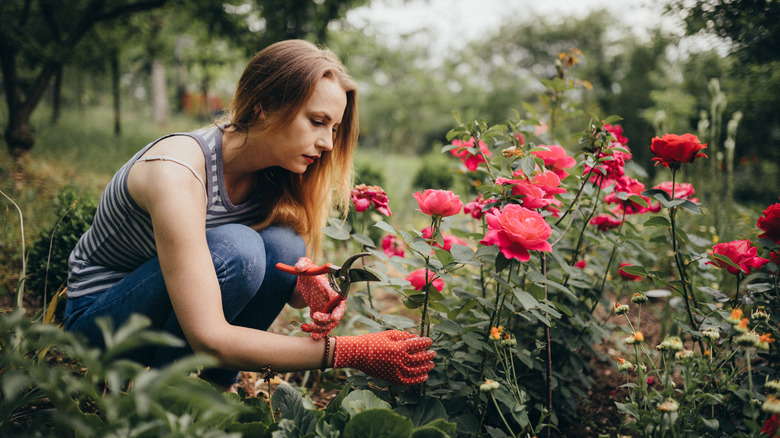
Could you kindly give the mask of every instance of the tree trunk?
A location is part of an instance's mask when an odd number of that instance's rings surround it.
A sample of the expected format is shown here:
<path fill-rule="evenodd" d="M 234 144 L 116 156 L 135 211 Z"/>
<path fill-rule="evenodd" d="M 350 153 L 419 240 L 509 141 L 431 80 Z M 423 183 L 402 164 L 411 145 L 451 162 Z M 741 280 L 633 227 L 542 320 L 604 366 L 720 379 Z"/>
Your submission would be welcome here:
<path fill-rule="evenodd" d="M 156 123 L 163 126 L 167 125 L 169 116 L 169 103 L 166 84 L 165 70 L 162 62 L 158 59 L 154 59 L 152 63 L 151 75 L 152 91 L 153 116 Z"/>
<path fill-rule="evenodd" d="M 121 135 L 121 105 L 119 61 L 118 50 L 112 50 L 110 57 L 111 79 L 114 115 L 114 133 L 117 137 Z"/>
<path fill-rule="evenodd" d="M 54 82 L 52 90 L 52 106 L 51 123 L 56 124 L 60 118 L 61 110 L 61 96 L 63 77 L 63 66 L 61 65 L 57 70 L 54 76 Z"/>

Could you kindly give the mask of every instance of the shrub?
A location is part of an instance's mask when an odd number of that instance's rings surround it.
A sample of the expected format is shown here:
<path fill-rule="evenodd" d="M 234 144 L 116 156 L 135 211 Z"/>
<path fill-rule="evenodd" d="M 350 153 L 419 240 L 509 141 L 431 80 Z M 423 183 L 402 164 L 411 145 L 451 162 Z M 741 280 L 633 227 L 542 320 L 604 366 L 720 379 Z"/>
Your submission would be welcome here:
<path fill-rule="evenodd" d="M 29 275 L 26 282 L 26 288 L 30 291 L 42 302 L 51 303 L 57 291 L 66 285 L 68 272 L 67 259 L 81 236 L 90 226 L 96 210 L 96 203 L 91 197 L 78 193 L 71 188 L 65 187 L 57 194 L 56 211 L 57 221 L 41 233 L 30 250 L 27 271 Z M 64 305 L 64 300 L 57 300 L 58 307 L 56 315 L 61 316 Z"/>

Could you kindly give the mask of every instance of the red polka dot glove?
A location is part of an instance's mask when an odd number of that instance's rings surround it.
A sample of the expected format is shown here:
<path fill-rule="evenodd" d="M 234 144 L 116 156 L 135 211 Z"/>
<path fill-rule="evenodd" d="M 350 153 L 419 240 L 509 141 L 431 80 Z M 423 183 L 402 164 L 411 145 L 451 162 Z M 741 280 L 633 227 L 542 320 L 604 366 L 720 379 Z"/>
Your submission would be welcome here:
<path fill-rule="evenodd" d="M 421 337 L 407 332 L 395 330 L 388 331 L 358 336 L 342 336 L 336 337 L 334 353 L 334 368 L 342 368 L 346 367 L 358 369 L 376 378 L 384 380 L 396 385 L 411 385 L 421 383 L 428 379 L 428 372 L 434 368 L 433 358 L 437 355 L 435 351 L 427 350 L 433 342 L 429 337 Z"/>
<path fill-rule="evenodd" d="M 302 331 L 311 332 L 311 339 L 321 339 L 335 327 L 343 316 L 346 305 L 346 300 L 341 299 L 331 312 L 326 312 L 325 308 L 329 301 L 335 298 L 340 298 L 340 295 L 331 288 L 327 274 L 313 276 L 309 275 L 298 275 L 297 287 L 310 309 L 310 315 L 313 323 L 301 325 Z M 302 256 L 295 266 L 296 271 L 302 273 L 310 269 L 318 267 L 308 258 Z"/>

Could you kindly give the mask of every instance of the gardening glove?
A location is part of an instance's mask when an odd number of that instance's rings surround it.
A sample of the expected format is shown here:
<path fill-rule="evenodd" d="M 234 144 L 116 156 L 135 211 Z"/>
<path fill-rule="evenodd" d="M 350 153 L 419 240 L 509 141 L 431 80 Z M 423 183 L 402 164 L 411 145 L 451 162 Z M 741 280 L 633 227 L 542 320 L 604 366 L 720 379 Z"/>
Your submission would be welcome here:
<path fill-rule="evenodd" d="M 411 385 L 421 383 L 428 379 L 428 372 L 432 370 L 434 366 L 432 359 L 436 356 L 436 352 L 428 349 L 432 343 L 432 339 L 397 330 L 386 331 L 358 336 L 342 336 L 336 337 L 334 352 L 334 368 L 342 368 L 346 367 L 358 369 L 376 378 L 387 381 L 395 385 Z"/>
<path fill-rule="evenodd" d="M 305 332 L 311 332 L 311 339 L 321 339 L 326 335 L 338 324 L 344 313 L 347 302 L 335 291 L 331 287 L 327 274 L 321 275 L 299 275 L 297 282 L 298 289 L 310 309 L 310 316 L 313 323 L 303 324 L 300 328 Z M 297 273 L 303 273 L 310 269 L 317 267 L 308 257 L 301 257 L 295 265 Z M 326 306 L 332 299 L 339 299 L 337 305 L 330 311 L 326 311 Z"/>

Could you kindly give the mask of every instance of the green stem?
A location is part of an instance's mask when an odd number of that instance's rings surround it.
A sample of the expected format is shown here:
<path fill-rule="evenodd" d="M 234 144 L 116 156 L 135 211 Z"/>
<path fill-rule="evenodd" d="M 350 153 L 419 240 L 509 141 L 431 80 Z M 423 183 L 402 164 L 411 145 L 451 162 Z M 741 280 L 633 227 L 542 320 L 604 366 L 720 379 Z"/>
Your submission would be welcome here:
<path fill-rule="evenodd" d="M 738 272 L 736 276 L 736 293 L 734 298 L 731 303 L 732 305 L 732 309 L 735 309 L 739 303 L 740 287 L 741 280 L 742 274 Z"/>
<path fill-rule="evenodd" d="M 676 217 L 677 207 L 675 206 L 669 208 L 671 228 L 673 251 L 675 262 L 682 285 L 682 293 L 686 309 L 691 326 L 695 330 L 699 330 L 692 312 L 690 302 L 690 298 L 692 294 L 685 271 L 685 267 L 682 261 L 678 246 L 676 228 Z M 675 185 L 676 171 L 672 168 L 672 199 L 674 199 L 674 189 Z"/>
<path fill-rule="evenodd" d="M 494 396 L 493 395 L 493 391 L 490 391 L 490 396 L 507 430 L 511 435 L 514 438 L 516 438 L 516 436 L 511 429 L 502 412 Z"/>
<path fill-rule="evenodd" d="M 421 317 L 420 336 L 427 336 L 426 332 L 430 332 L 428 311 L 429 293 L 429 289 L 433 284 L 433 280 L 429 278 L 429 272 L 428 267 L 430 259 L 430 254 L 423 255 L 425 262 L 425 278 L 424 299 L 424 303 Z M 427 243 L 432 248 L 438 232 L 440 222 L 440 218 L 432 216 L 431 231 L 431 238 Z M 426 331 L 426 327 L 429 329 Z"/>

